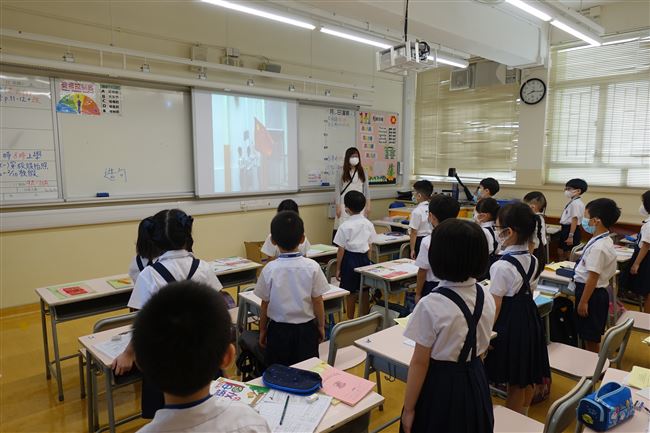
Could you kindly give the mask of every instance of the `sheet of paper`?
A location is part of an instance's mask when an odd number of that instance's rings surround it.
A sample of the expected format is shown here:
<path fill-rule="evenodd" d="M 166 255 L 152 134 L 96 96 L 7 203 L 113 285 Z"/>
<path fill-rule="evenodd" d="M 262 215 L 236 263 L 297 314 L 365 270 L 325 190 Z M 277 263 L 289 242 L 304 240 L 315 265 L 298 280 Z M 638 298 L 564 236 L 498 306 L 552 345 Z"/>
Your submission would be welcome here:
<path fill-rule="evenodd" d="M 254 407 L 262 417 L 266 419 L 273 433 L 313 433 L 328 409 L 329 409 L 332 397 L 322 394 L 318 394 L 318 399 L 310 403 L 306 397 L 298 396 L 275 390 L 270 390 L 262 400 Z M 289 400 L 282 425 L 280 423 L 287 396 L 289 396 Z"/>
<path fill-rule="evenodd" d="M 375 385 L 375 383 L 332 367 L 324 369 L 320 374 L 322 379 L 323 391 L 328 395 L 350 406 L 354 406 L 370 392 Z"/>
<path fill-rule="evenodd" d="M 650 387 L 636 391 L 636 393 L 637 395 L 648 400 L 650 400 Z"/>
<path fill-rule="evenodd" d="M 398 326 L 400 326 L 404 328 L 406 328 L 407 325 L 410 317 L 410 314 L 409 316 L 401 318 L 398 318 L 394 319 Z"/>
<path fill-rule="evenodd" d="M 127 331 L 126 333 L 119 335 L 119 339 L 111 339 L 94 345 L 95 349 L 105 355 L 111 359 L 114 359 L 122 353 L 125 349 L 129 343 L 131 338 L 131 331 Z"/>
<path fill-rule="evenodd" d="M 408 346 L 415 347 L 416 344 L 415 341 L 407 338 L 405 339 L 404 339 L 403 343 Z"/>
<path fill-rule="evenodd" d="M 391 264 L 391 268 L 396 271 L 403 272 L 410 274 L 417 274 L 418 270 L 417 266 L 411 263 L 401 263 L 397 264 Z"/>
<path fill-rule="evenodd" d="M 628 384 L 633 387 L 641 389 L 645 388 L 650 387 L 650 369 L 645 368 L 637 366 L 633 366 L 632 370 L 629 375 Z"/>
<path fill-rule="evenodd" d="M 308 252 L 309 253 L 314 253 L 325 252 L 336 251 L 337 247 L 329 245 L 321 244 L 316 244 L 311 246 Z"/>
<path fill-rule="evenodd" d="M 127 278 L 119 279 L 107 280 L 107 283 L 117 290 L 130 287 L 133 287 L 134 284 L 130 277 L 125 277 Z"/>

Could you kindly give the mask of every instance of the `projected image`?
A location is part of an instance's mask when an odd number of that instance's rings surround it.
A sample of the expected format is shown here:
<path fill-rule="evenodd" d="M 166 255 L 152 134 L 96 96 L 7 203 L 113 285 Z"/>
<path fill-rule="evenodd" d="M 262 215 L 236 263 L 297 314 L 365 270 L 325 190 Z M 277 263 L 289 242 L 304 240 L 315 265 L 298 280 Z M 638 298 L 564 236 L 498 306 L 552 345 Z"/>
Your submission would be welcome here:
<path fill-rule="evenodd" d="M 212 132 L 214 179 L 214 191 L 230 193 L 286 190 L 290 186 L 289 171 L 289 126 L 287 102 L 277 100 L 229 95 L 212 94 L 211 103 L 212 107 Z"/>

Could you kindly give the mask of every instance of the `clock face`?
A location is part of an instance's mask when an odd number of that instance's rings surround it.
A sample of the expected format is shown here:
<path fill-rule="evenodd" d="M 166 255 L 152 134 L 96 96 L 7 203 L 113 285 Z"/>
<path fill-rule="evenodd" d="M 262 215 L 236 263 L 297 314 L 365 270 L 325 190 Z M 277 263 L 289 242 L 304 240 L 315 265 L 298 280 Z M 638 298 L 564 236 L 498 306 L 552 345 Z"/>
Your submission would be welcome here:
<path fill-rule="evenodd" d="M 541 101 L 544 97 L 546 92 L 546 84 L 540 79 L 534 78 L 530 79 L 523 84 L 521 88 L 520 93 L 521 100 L 527 104 L 531 105 L 536 104 Z"/>

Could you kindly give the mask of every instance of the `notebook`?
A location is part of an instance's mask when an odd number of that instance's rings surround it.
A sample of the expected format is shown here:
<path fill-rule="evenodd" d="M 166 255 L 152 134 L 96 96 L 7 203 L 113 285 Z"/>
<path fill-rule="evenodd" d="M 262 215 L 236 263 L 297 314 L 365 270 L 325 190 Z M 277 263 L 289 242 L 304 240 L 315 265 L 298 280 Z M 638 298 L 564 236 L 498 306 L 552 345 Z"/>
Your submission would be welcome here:
<path fill-rule="evenodd" d="M 319 372 L 322 379 L 323 392 L 332 397 L 350 406 L 354 406 L 368 394 L 375 386 L 374 382 L 369 381 L 360 377 L 356 376 L 327 365 L 323 370 Z"/>

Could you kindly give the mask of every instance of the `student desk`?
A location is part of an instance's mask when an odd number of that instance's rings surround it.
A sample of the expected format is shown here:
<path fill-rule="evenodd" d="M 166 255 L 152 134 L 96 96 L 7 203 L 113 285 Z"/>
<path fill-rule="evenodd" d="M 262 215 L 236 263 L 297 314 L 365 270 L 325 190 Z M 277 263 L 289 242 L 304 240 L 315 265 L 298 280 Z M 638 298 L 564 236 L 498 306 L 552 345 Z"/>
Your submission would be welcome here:
<path fill-rule="evenodd" d="M 331 405 L 324 415 L 323 418 L 315 431 L 316 433 L 337 432 L 367 432 L 370 418 L 370 412 L 384 402 L 384 397 L 373 391 L 372 391 L 354 406 L 349 406 L 343 403 L 335 405 Z M 310 370 L 314 367 L 322 362 L 319 358 L 311 358 L 293 365 L 293 367 L 306 370 Z M 262 379 L 258 378 L 249 383 L 260 385 L 262 384 Z"/>
<path fill-rule="evenodd" d="M 371 246 L 371 257 L 375 262 L 379 262 L 379 257 L 386 255 L 391 256 L 395 254 L 399 254 L 402 244 L 410 242 L 410 235 L 393 236 L 382 233 L 383 234 L 377 234 L 373 243 Z"/>
<path fill-rule="evenodd" d="M 375 220 L 371 221 L 374 225 L 380 226 L 387 227 L 391 230 L 401 231 L 405 232 L 410 229 L 409 225 L 401 222 L 406 218 L 401 217 L 397 217 L 397 220 L 390 217 L 379 220 Z"/>
<path fill-rule="evenodd" d="M 59 323 L 87 317 L 126 308 L 129 299 L 133 288 L 132 284 L 116 289 L 106 281 L 111 280 L 131 279 L 125 273 L 106 277 L 36 289 L 40 302 L 40 306 L 46 376 L 48 380 L 54 375 L 57 381 L 58 396 L 59 402 L 64 400 L 61 372 L 61 361 L 73 358 L 77 358 L 79 354 L 60 356 L 57 328 Z M 53 287 L 81 286 L 92 291 L 90 293 L 66 297 L 52 292 Z M 46 315 L 50 315 L 53 352 L 54 361 L 50 361 Z"/>
<path fill-rule="evenodd" d="M 311 246 L 307 253 L 306 257 L 315 260 L 321 264 L 325 264 L 331 259 L 336 258 L 338 247 L 333 245 L 319 244 L 311 245 Z"/>
<path fill-rule="evenodd" d="M 211 262 L 215 274 L 224 288 L 231 287 L 237 287 L 237 294 L 239 294 L 241 286 L 245 284 L 254 284 L 257 280 L 257 271 L 264 266 L 262 264 L 240 257 L 227 257 L 229 258 L 218 259 Z"/>
<path fill-rule="evenodd" d="M 633 253 L 634 249 L 626 246 L 618 245 L 614 246 L 616 252 L 617 264 L 619 266 L 631 260 Z M 576 252 L 576 255 L 580 257 L 583 253 L 584 249 Z"/>
<path fill-rule="evenodd" d="M 418 269 L 415 265 L 414 260 L 408 259 L 399 259 L 358 268 L 354 270 L 361 275 L 359 294 L 359 308 L 361 308 L 361 304 L 364 286 L 368 286 L 370 291 L 373 289 L 382 291 L 382 298 L 385 304 L 384 313 L 384 328 L 388 327 L 390 322 L 388 307 L 388 298 L 390 294 L 400 293 L 408 290 L 408 283 L 412 282 L 416 278 Z"/>

